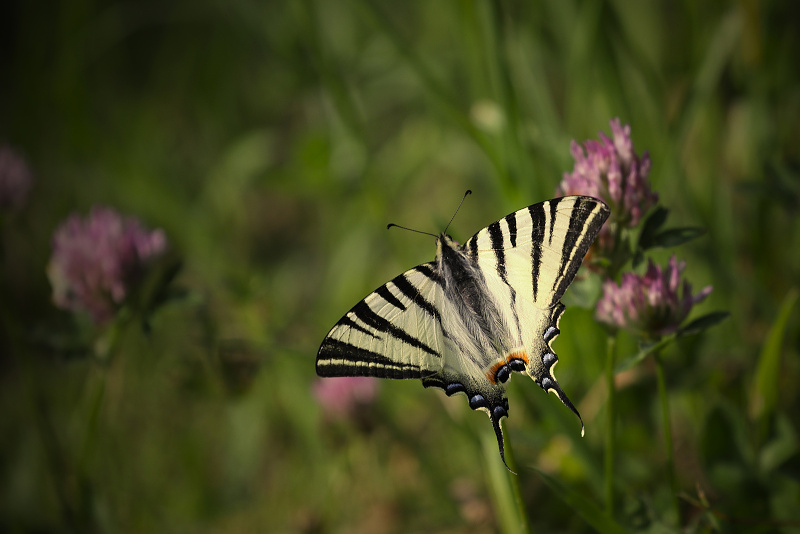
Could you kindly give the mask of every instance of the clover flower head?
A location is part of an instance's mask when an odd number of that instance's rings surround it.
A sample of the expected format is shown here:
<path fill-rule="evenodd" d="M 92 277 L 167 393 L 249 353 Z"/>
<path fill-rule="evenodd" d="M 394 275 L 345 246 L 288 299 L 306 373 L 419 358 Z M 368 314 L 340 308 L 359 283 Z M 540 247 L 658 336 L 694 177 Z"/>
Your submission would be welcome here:
<path fill-rule="evenodd" d="M 611 209 L 611 220 L 626 227 L 632 228 L 637 226 L 646 212 L 657 203 L 658 196 L 650 190 L 648 179 L 651 165 L 649 156 L 646 152 L 640 157 L 635 153 L 629 125 L 622 125 L 619 119 L 611 119 L 610 124 L 613 138 L 608 138 L 603 132 L 599 134 L 600 140 L 586 140 L 581 147 L 574 139 L 571 144 L 571 152 L 575 162 L 573 172 L 565 173 L 557 192 L 562 195 L 586 195 L 601 199 L 607 203 Z"/>
<path fill-rule="evenodd" d="M 0 211 L 15 209 L 22 207 L 26 200 L 33 183 L 33 177 L 27 162 L 13 149 L 4 143 L 0 148 Z"/>
<path fill-rule="evenodd" d="M 106 323 L 110 319 L 141 280 L 151 262 L 163 254 L 167 247 L 167 240 L 163 230 L 148 230 L 134 217 L 124 217 L 114 210 L 106 207 L 95 207 L 85 219 L 73 213 L 55 232 L 52 244 L 53 250 L 48 269 L 48 276 L 53 287 L 53 301 L 57 307 L 68 310 L 88 312 L 97 324 Z"/>
<path fill-rule="evenodd" d="M 378 380 L 372 377 L 335 377 L 318 379 L 313 386 L 313 394 L 325 413 L 334 418 L 338 419 L 354 415 L 358 408 L 370 404 L 375 400 L 378 390 Z"/>
<path fill-rule="evenodd" d="M 712 292 L 712 286 L 707 286 L 694 296 L 689 282 L 680 278 L 685 266 L 685 262 L 678 262 L 674 254 L 664 270 L 650 260 L 645 274 L 623 273 L 620 285 L 610 280 L 603 284 L 603 295 L 597 305 L 596 316 L 598 320 L 612 326 L 631 330 L 652 338 L 657 338 L 676 331 L 688 315 L 693 306 L 707 297 Z"/>

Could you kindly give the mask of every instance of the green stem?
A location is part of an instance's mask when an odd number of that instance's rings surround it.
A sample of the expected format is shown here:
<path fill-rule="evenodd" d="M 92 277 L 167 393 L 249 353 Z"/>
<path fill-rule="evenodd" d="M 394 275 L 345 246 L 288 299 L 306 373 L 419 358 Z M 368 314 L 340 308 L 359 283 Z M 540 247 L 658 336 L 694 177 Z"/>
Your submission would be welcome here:
<path fill-rule="evenodd" d="M 78 458 L 78 473 L 86 473 L 88 470 L 88 463 L 94 455 L 98 432 L 100 414 L 102 410 L 106 386 L 106 370 L 101 368 L 97 378 L 97 383 L 94 387 L 88 408 L 86 426 L 82 443 L 80 456 Z"/>
<path fill-rule="evenodd" d="M 615 509 L 615 475 L 616 437 L 615 428 L 616 408 L 615 368 L 617 333 L 613 332 L 607 339 L 606 367 L 605 372 L 607 396 L 606 405 L 606 436 L 604 465 L 605 475 L 605 504 L 608 514 L 613 518 Z"/>
<path fill-rule="evenodd" d="M 18 345 L 12 347 L 12 353 L 20 369 L 32 410 L 32 422 L 40 439 L 44 463 L 48 468 L 63 521 L 68 527 L 68 531 L 83 532 L 94 532 L 94 528 L 88 511 L 82 486 L 84 481 L 76 471 L 56 429 L 45 392 L 36 379 L 39 374 L 34 362 L 30 361 L 29 354 L 22 356 Z"/>
<path fill-rule="evenodd" d="M 519 531 L 525 533 L 530 533 L 530 523 L 526 511 L 520 485 L 519 476 L 511 473 L 507 469 L 506 474 L 510 483 L 517 513 L 517 517 L 519 524 Z M 505 458 L 508 465 L 511 470 L 518 471 L 510 441 L 507 433 L 504 433 Z"/>
<path fill-rule="evenodd" d="M 678 498 L 678 487 L 675 467 L 669 404 L 664 370 L 659 351 L 652 354 L 656 364 L 657 381 L 663 421 L 663 428 L 668 475 L 670 483 L 672 503 L 673 509 L 678 525 L 681 525 L 680 508 Z"/>
<path fill-rule="evenodd" d="M 503 464 L 498 455 L 497 443 L 494 435 L 486 431 L 482 436 L 482 445 L 493 496 L 495 513 L 500 527 L 500 531 L 506 534 L 530 534 L 530 523 L 525 508 L 518 475 L 512 474 Z M 505 458 L 510 469 L 516 469 L 511 445 L 507 432 L 504 439 L 505 443 Z"/>

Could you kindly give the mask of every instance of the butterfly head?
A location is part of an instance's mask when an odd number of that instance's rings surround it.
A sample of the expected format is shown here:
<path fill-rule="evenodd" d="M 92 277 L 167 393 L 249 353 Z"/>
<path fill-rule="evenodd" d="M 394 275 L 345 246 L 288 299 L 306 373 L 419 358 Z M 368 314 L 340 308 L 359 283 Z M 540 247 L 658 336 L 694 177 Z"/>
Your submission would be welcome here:
<path fill-rule="evenodd" d="M 449 235 L 445 233 L 440 233 L 436 240 L 437 248 L 437 256 L 439 257 L 443 256 L 445 252 L 454 251 L 463 251 L 463 246 L 459 242 L 455 240 Z"/>

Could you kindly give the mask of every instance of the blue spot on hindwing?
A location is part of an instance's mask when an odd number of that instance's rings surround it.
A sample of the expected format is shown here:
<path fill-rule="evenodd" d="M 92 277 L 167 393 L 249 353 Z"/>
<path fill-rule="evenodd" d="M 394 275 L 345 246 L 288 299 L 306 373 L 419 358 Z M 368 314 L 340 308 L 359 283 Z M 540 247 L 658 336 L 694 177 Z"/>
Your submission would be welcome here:
<path fill-rule="evenodd" d="M 451 396 L 460 392 L 465 392 L 465 387 L 460 383 L 455 382 L 446 385 L 445 390 L 447 396 Z"/>
<path fill-rule="evenodd" d="M 488 404 L 485 398 L 481 394 L 477 394 L 470 398 L 469 403 L 470 407 L 474 410 L 475 409 L 488 407 Z"/>
<path fill-rule="evenodd" d="M 508 365 L 504 365 L 497 370 L 495 374 L 495 377 L 499 382 L 504 383 L 509 379 L 511 371 Z"/>
<path fill-rule="evenodd" d="M 557 327 L 553 326 L 549 326 L 543 335 L 543 338 L 545 342 L 549 342 L 550 341 L 557 336 L 560 332 L 560 331 Z"/>
<path fill-rule="evenodd" d="M 508 367 L 513 371 L 521 372 L 525 371 L 526 367 L 525 361 L 519 358 L 515 358 L 508 362 Z"/>

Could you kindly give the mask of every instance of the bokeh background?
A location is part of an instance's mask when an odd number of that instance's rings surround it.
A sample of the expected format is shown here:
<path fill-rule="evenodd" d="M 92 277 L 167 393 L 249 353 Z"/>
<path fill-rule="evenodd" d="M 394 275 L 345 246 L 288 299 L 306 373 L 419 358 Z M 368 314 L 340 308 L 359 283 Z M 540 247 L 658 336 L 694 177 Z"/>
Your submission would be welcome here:
<path fill-rule="evenodd" d="M 790 0 L 700 2 L 588 0 L 394 2 L 384 1 L 28 1 L 9 4 L 0 18 L 0 137 L 25 157 L 36 181 L 23 207 L 3 214 L 0 351 L 0 530 L 8 532 L 512 532 L 503 515 L 509 498 L 493 480 L 504 472 L 486 417 L 416 381 L 380 381 L 375 398 L 343 418 L 329 412 L 315 394 L 314 355 L 329 327 L 362 296 L 401 271 L 434 257 L 431 238 L 384 228 L 389 221 L 436 233 L 444 227 L 465 189 L 473 190 L 450 231 L 462 240 L 507 212 L 552 197 L 563 174 L 572 170 L 569 142 L 597 137 L 615 116 L 631 126 L 636 150 L 651 153 L 651 182 L 674 226 L 703 226 L 707 235 L 682 247 L 652 254 L 662 264 L 673 252 L 687 261 L 686 277 L 697 287 L 715 286 L 699 312 L 730 310 L 731 318 L 698 336 L 684 338 L 664 351 L 684 523 L 689 531 L 800 532 L 800 315 L 792 307 L 800 280 L 800 11 Z M 511 380 L 506 431 L 513 445 L 522 493 L 533 532 L 588 532 L 592 529 L 534 468 L 602 506 L 605 333 L 588 310 L 572 305 L 561 320 L 559 379 L 587 422 L 585 439 L 571 413 L 529 381 Z M 136 321 L 119 329 L 109 356 L 97 347 L 109 339 L 88 320 L 54 308 L 46 272 L 53 232 L 69 214 L 105 204 L 164 231 L 183 267 L 174 282 L 175 296 L 157 309 L 145 329 Z M 632 531 L 673 532 L 653 369 L 645 363 L 618 378 L 617 522 Z M 621 338 L 620 359 L 637 351 L 635 339 Z"/>

